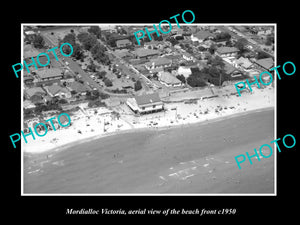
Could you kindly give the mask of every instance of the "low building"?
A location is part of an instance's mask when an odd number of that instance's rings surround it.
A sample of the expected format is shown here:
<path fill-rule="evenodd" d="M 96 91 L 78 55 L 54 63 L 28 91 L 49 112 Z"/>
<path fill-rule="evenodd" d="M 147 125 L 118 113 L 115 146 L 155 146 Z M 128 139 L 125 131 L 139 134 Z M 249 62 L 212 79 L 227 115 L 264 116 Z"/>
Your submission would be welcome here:
<path fill-rule="evenodd" d="M 213 39 L 215 36 L 216 35 L 208 31 L 204 30 L 201 30 L 196 33 L 191 35 L 191 40 L 194 41 L 198 41 L 200 43 L 208 39 Z"/>
<path fill-rule="evenodd" d="M 231 47 L 224 46 L 217 48 L 217 50 L 215 52 L 215 54 L 221 57 L 235 57 L 239 51 L 240 50 L 235 47 Z"/>
<path fill-rule="evenodd" d="M 158 50 L 148 49 L 142 48 L 138 48 L 134 50 L 133 53 L 137 58 L 142 59 L 146 59 L 151 57 L 160 55 L 160 52 Z"/>
<path fill-rule="evenodd" d="M 25 98 L 29 100 L 35 104 L 38 103 L 44 103 L 44 99 L 43 101 L 44 96 L 46 96 L 46 92 L 40 87 L 31 87 L 33 88 L 26 89 L 24 92 Z"/>
<path fill-rule="evenodd" d="M 185 53 L 184 52 L 182 56 L 183 58 L 184 59 L 188 61 L 193 61 L 194 59 L 194 58 L 190 53 L 186 52 Z"/>
<path fill-rule="evenodd" d="M 159 81 L 163 84 L 168 87 L 178 87 L 182 86 L 182 82 L 173 75 L 171 73 L 164 71 L 160 72 L 158 74 Z"/>
<path fill-rule="evenodd" d="M 240 58 L 236 60 L 234 64 L 236 65 L 234 66 L 240 67 L 244 69 L 249 69 L 251 68 L 253 64 L 248 58 L 240 57 Z"/>
<path fill-rule="evenodd" d="M 34 77 L 30 75 L 24 75 L 23 78 L 24 83 L 27 85 L 33 85 Z"/>
<path fill-rule="evenodd" d="M 164 57 L 160 57 L 156 58 L 150 59 L 150 61 L 146 63 L 145 64 L 145 68 L 149 69 L 147 70 L 158 68 L 162 68 L 171 66 L 172 62 L 172 60 Z"/>
<path fill-rule="evenodd" d="M 146 94 L 135 96 L 135 98 L 128 98 L 126 102 L 126 103 L 130 108 L 130 109 L 136 113 L 140 114 L 144 114 L 158 112 L 164 110 L 164 105 L 159 96 L 158 93 L 152 93 L 150 94 Z"/>
<path fill-rule="evenodd" d="M 83 96 L 87 94 L 88 91 L 91 91 L 91 88 L 88 86 L 80 83 L 76 81 L 68 83 L 67 87 L 72 93 L 72 91 L 75 92 L 75 95 L 79 95 Z"/>
<path fill-rule="evenodd" d="M 36 71 L 38 78 L 39 76 L 40 81 L 59 80 L 63 78 L 63 74 L 62 70 L 61 70 L 57 68 L 43 68 L 45 69 L 40 69 Z"/>
<path fill-rule="evenodd" d="M 53 84 L 53 85 L 45 87 L 46 90 L 49 95 L 49 96 L 54 97 L 58 97 L 62 99 L 67 99 L 72 97 L 70 92 L 67 88 L 60 86 L 56 84 Z"/>
<path fill-rule="evenodd" d="M 116 44 L 118 48 L 126 48 L 126 47 L 131 45 L 132 43 L 127 39 L 121 39 L 123 40 L 118 40 L 117 39 Z"/>
<path fill-rule="evenodd" d="M 266 58 L 260 59 L 254 62 L 260 69 L 265 71 L 271 69 L 274 65 L 274 60 L 270 57 L 268 58 Z"/>

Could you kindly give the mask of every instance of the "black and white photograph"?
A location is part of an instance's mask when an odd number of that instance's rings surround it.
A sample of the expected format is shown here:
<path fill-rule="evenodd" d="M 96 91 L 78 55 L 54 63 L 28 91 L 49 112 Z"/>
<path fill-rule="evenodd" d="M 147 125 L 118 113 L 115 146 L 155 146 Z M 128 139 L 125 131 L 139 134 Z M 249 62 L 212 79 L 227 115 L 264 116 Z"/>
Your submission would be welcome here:
<path fill-rule="evenodd" d="M 114 2 L 110 5 L 102 2 L 70 3 L 66 1 L 46 3 L 19 3 L 13 8 L 21 11 L 10 12 L 3 20 L 2 69 L 4 77 L 2 110 L 7 115 L 2 117 L 6 124 L 6 145 L 3 157 L 4 216 L 11 222 L 26 221 L 33 224 L 42 222 L 67 223 L 80 222 L 98 224 L 121 219 L 121 222 L 138 220 L 150 222 L 151 218 L 162 223 L 169 223 L 171 218 L 183 222 L 214 223 L 216 219 L 226 224 L 228 220 L 240 222 L 253 220 L 263 222 L 283 218 L 289 221 L 297 216 L 297 207 L 291 204 L 297 195 L 297 140 L 298 102 L 297 61 L 299 49 L 297 41 L 297 16 L 295 4 L 258 2 L 197 2 L 193 4 L 182 2 L 159 4 L 152 2 Z"/>
<path fill-rule="evenodd" d="M 261 194 L 270 195 L 275 194 L 276 174 L 274 156 L 270 158 L 276 143 L 269 143 L 275 139 L 276 84 L 277 80 L 275 73 L 262 73 L 276 66 L 276 24 L 184 24 L 180 25 L 164 23 L 158 26 L 147 24 L 71 24 L 59 25 L 23 24 L 23 54 L 24 64 L 22 88 L 23 92 L 23 124 L 21 141 L 23 152 L 23 194 L 115 194 L 178 195 Z M 271 149 L 267 147 L 258 150 L 264 144 L 270 144 Z M 285 65 L 289 72 L 293 69 L 292 65 Z M 23 65 L 15 65 L 15 72 L 19 69 Z"/>

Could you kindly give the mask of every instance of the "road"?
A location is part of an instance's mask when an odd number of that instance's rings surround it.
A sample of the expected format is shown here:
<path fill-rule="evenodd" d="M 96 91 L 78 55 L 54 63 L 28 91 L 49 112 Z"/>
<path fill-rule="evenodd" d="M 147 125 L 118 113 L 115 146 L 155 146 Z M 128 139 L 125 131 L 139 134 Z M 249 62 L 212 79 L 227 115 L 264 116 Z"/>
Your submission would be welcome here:
<path fill-rule="evenodd" d="M 274 140 L 274 110 L 264 110 L 231 117 L 220 121 L 196 124 L 184 127 L 179 127 L 163 130 L 146 130 L 110 136 L 74 146 L 62 151 L 42 154 L 25 156 L 24 167 L 24 193 L 31 193 L 274 193 L 274 157 L 254 159 L 252 165 L 247 161 L 241 164 L 242 170 L 238 169 L 234 157 L 246 152 L 253 153 L 253 149 Z"/>

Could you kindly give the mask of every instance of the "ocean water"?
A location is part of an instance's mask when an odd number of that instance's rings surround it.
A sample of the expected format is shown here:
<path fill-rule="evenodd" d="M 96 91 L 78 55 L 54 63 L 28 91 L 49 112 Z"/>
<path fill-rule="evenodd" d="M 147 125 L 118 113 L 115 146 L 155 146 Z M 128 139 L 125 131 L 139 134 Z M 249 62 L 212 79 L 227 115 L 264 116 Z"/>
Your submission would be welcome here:
<path fill-rule="evenodd" d="M 231 117 L 218 121 L 201 123 L 159 130 L 141 130 L 109 136 L 76 145 L 60 151 L 54 151 L 36 155 L 25 154 L 24 161 L 24 193 L 106 193 L 110 194 L 119 193 L 203 193 L 214 191 L 219 193 L 236 192 L 242 193 L 255 192 L 272 192 L 274 184 L 273 178 L 274 161 L 270 159 L 269 161 L 259 162 L 251 168 L 245 168 L 242 173 L 236 169 L 233 158 L 238 155 L 257 147 L 274 139 L 274 110 L 269 109 Z M 191 161 L 202 163 L 202 167 L 198 164 L 191 168 L 196 168 L 194 174 L 188 175 L 186 179 L 177 179 L 170 176 L 172 168 L 182 168 L 186 163 Z M 254 184 L 260 184 L 262 179 L 268 181 L 260 186 Z M 247 184 L 249 176 L 253 185 Z M 218 186 L 227 182 L 222 188 Z M 211 159 L 216 161 L 204 161 Z M 237 181 L 242 182 L 239 186 Z"/>

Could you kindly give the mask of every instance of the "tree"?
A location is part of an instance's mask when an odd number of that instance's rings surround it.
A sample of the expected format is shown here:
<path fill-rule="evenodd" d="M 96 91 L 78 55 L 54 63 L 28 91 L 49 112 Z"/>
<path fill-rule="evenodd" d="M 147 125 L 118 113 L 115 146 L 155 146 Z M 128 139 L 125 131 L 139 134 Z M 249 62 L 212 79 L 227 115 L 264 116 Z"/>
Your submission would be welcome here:
<path fill-rule="evenodd" d="M 33 40 L 33 45 L 34 47 L 39 49 L 44 47 L 45 43 L 45 42 L 42 36 L 40 35 L 35 35 L 34 39 Z"/>
<path fill-rule="evenodd" d="M 106 71 L 99 71 L 101 72 L 97 71 L 95 75 L 97 77 L 99 78 L 97 79 L 104 79 L 106 74 Z"/>
<path fill-rule="evenodd" d="M 93 34 L 99 39 L 101 36 L 101 30 L 99 26 L 91 26 L 88 30 L 89 33 Z"/>
<path fill-rule="evenodd" d="M 215 38 L 216 41 L 227 41 L 231 39 L 231 35 L 229 33 L 225 32 L 220 32 L 222 33 L 217 34 Z"/>
<path fill-rule="evenodd" d="M 210 54 L 214 54 L 214 53 L 217 48 L 215 44 L 212 44 L 209 48 L 208 50 Z"/>
<path fill-rule="evenodd" d="M 142 87 L 140 80 L 137 80 L 134 84 L 134 90 L 137 91 L 143 88 Z"/>
<path fill-rule="evenodd" d="M 192 73 L 186 80 L 187 83 L 192 87 L 202 87 L 206 86 L 205 77 L 207 77 L 207 75 L 201 71 L 200 72 L 199 68 L 191 68 Z"/>
<path fill-rule="evenodd" d="M 198 48 L 199 52 L 200 50 L 201 52 L 206 50 L 206 48 L 202 46 L 199 46 Z"/>
<path fill-rule="evenodd" d="M 109 87 L 113 86 L 112 81 L 110 79 L 106 78 L 104 81 L 105 85 L 108 87 Z"/>
<path fill-rule="evenodd" d="M 268 35 L 266 39 L 265 45 L 269 46 L 274 43 L 274 36 L 272 35 Z"/>
<path fill-rule="evenodd" d="M 68 34 L 64 36 L 63 41 L 62 39 L 61 43 L 65 43 L 66 42 L 71 44 L 73 48 L 76 42 L 76 38 L 75 33 L 68 33 Z"/>
<path fill-rule="evenodd" d="M 248 50 L 244 47 L 247 45 L 248 41 L 244 38 L 242 38 L 238 39 L 239 40 L 235 43 L 235 47 L 240 50 L 241 54 L 242 53 L 246 50 Z"/>
<path fill-rule="evenodd" d="M 208 59 L 207 64 L 209 64 L 213 67 L 215 67 L 224 68 L 225 64 L 222 58 L 218 56 L 214 57 L 212 57 Z"/>
<path fill-rule="evenodd" d="M 97 43 L 98 43 L 97 39 L 95 35 L 84 32 L 85 33 L 81 33 L 77 35 L 78 40 L 82 43 L 83 47 L 85 50 L 89 50 Z"/>
<path fill-rule="evenodd" d="M 184 75 L 177 75 L 176 78 L 179 79 L 182 83 L 186 83 L 186 80 Z"/>

